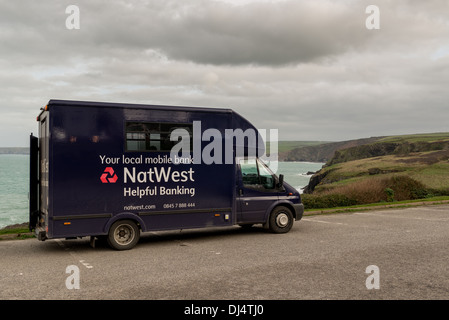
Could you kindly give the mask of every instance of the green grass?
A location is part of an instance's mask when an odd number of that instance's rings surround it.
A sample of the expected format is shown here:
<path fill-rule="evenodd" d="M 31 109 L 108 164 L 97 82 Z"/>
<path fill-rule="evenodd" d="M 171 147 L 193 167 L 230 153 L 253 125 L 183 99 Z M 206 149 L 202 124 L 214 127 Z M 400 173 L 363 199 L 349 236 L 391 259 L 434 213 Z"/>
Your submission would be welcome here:
<path fill-rule="evenodd" d="M 30 232 L 28 228 L 16 228 L 12 229 L 1 229 L 0 232 L 0 240 L 7 239 L 26 239 L 35 237 L 33 233 Z"/>
<path fill-rule="evenodd" d="M 331 171 L 326 177 L 327 181 L 332 181 L 332 183 L 317 186 L 316 190 L 333 188 L 337 186 L 344 185 L 359 181 L 363 179 L 368 179 L 376 177 L 388 177 L 399 174 L 403 175 L 407 175 L 429 187 L 436 189 L 449 188 L 449 162 L 444 159 L 432 164 L 427 164 L 419 161 L 419 157 L 431 155 L 434 152 L 422 152 L 407 156 L 400 156 L 390 155 L 378 157 L 355 160 L 336 164 L 324 168 L 322 172 Z M 375 175 L 369 175 L 369 169 L 377 168 L 386 172 Z"/>
<path fill-rule="evenodd" d="M 449 141 L 449 134 L 448 132 L 445 132 L 441 133 L 433 133 L 413 134 L 407 135 L 391 136 L 385 137 L 378 140 L 378 142 L 399 142 L 397 143 L 406 142 L 412 143 L 417 142 L 428 142 L 445 141 Z"/>
<path fill-rule="evenodd" d="M 449 188 L 449 163 L 438 163 L 431 165 L 420 168 L 418 168 L 409 174 L 412 178 L 423 183 L 424 184 L 429 187 L 437 189 Z"/>
<path fill-rule="evenodd" d="M 447 203 L 449 200 L 449 196 L 438 196 L 424 199 L 410 200 L 399 201 L 387 202 L 381 202 L 361 205 L 345 206 L 330 208 L 314 209 L 305 209 L 305 212 L 308 213 L 318 212 L 319 214 L 328 213 L 343 212 L 347 212 L 380 208 L 387 206 L 392 206 L 400 208 L 418 206 L 418 205 L 435 203 L 436 204 Z"/>
<path fill-rule="evenodd" d="M 26 228 L 16 228 L 14 229 L 1 229 L 0 231 L 0 235 L 9 234 L 27 233 L 31 232 Z"/>

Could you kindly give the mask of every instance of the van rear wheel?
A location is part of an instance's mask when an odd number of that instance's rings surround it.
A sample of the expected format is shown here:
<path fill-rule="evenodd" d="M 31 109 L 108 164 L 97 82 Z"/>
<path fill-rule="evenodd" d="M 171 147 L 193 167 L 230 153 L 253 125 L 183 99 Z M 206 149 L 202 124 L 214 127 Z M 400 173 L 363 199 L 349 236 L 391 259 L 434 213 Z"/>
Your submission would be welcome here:
<path fill-rule="evenodd" d="M 140 236 L 140 231 L 138 227 L 134 221 L 130 220 L 119 220 L 114 223 L 111 227 L 107 239 L 108 243 L 113 249 L 120 250 L 128 250 L 134 247 L 138 243 Z"/>
<path fill-rule="evenodd" d="M 276 207 L 271 213 L 270 216 L 269 226 L 270 230 L 274 233 L 285 233 L 289 232 L 293 225 L 294 220 L 292 212 L 287 208 L 282 206 L 278 206 L 280 207 Z"/>

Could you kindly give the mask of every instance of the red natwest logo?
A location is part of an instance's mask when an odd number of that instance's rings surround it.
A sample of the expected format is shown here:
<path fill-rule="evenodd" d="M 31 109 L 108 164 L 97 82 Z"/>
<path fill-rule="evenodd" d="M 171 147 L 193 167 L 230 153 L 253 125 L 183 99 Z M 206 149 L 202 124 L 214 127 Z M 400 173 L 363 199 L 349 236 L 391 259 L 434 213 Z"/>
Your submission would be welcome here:
<path fill-rule="evenodd" d="M 114 172 L 113 168 L 111 167 L 106 167 L 103 174 L 101 175 L 100 179 L 102 182 L 103 183 L 116 183 L 116 182 L 118 179 L 117 175 Z"/>

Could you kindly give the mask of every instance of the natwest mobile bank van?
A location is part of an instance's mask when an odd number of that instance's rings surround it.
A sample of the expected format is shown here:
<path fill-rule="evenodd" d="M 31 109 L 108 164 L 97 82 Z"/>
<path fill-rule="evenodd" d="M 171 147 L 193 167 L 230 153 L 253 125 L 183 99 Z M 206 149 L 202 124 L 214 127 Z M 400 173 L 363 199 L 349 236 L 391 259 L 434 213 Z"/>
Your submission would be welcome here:
<path fill-rule="evenodd" d="M 265 152 L 262 138 L 254 126 L 234 111 L 225 109 L 50 100 L 37 118 L 39 125 L 39 137 L 30 136 L 30 230 L 35 230 L 38 239 L 72 238 L 89 236 L 93 239 L 105 237 L 112 248 L 120 250 L 129 249 L 136 245 L 142 232 L 163 230 L 261 224 L 276 233 L 284 233 L 290 230 L 294 221 L 302 219 L 303 209 L 299 192 L 283 181 L 283 175 L 277 176 L 258 158 Z"/>

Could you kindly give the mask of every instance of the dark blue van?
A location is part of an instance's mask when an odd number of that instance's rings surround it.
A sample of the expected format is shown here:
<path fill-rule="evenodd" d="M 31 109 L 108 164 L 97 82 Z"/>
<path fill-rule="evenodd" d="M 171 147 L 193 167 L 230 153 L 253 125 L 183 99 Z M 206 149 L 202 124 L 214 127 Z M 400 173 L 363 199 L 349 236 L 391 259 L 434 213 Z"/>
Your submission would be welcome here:
<path fill-rule="evenodd" d="M 261 224 L 275 233 L 284 233 L 290 230 L 294 221 L 302 219 L 303 209 L 299 192 L 283 181 L 283 175 L 277 176 L 258 158 L 265 153 L 263 140 L 253 125 L 234 111 L 227 109 L 50 100 L 37 118 L 39 125 L 39 137 L 30 136 L 30 230 L 34 230 L 39 240 L 90 236 L 92 241 L 96 238 L 106 238 L 111 247 L 119 250 L 130 249 L 138 242 L 141 232 L 163 230 Z"/>

